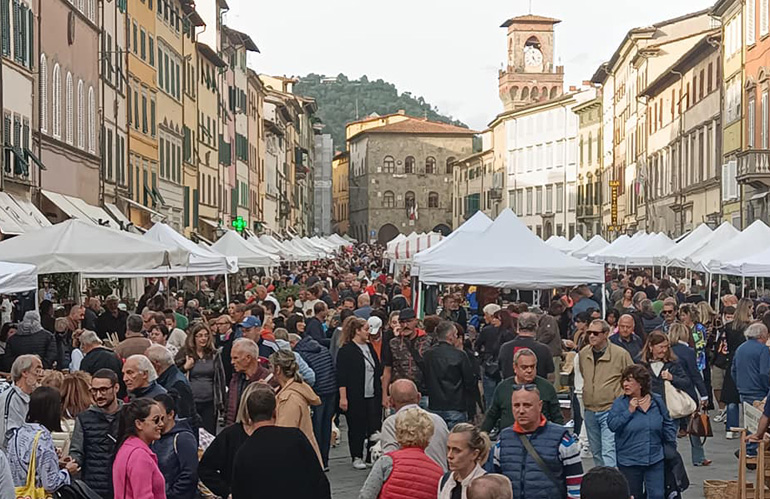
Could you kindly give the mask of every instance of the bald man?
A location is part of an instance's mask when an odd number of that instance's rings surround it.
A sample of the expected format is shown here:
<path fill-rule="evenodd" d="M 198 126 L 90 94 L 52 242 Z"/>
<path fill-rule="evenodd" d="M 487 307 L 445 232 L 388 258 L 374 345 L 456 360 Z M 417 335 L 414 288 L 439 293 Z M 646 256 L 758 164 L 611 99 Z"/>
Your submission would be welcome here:
<path fill-rule="evenodd" d="M 629 314 L 623 314 L 618 321 L 618 333 L 614 335 L 610 336 L 610 341 L 626 350 L 635 362 L 639 360 L 641 352 L 643 348 L 643 340 L 634 332 L 635 326 L 635 320 L 633 316 Z"/>
<path fill-rule="evenodd" d="M 418 408 L 421 395 L 416 386 L 410 379 L 400 379 L 390 384 L 390 397 L 391 405 L 397 412 L 389 417 L 382 424 L 380 440 L 383 454 L 400 449 L 395 436 L 395 422 L 397 414 L 403 410 L 411 408 Z M 444 472 L 448 471 L 446 456 L 447 452 L 447 444 L 449 431 L 445 422 L 439 415 L 428 413 L 434 424 L 434 432 L 429 444 L 425 451 L 428 456 L 441 466 Z"/>
<path fill-rule="evenodd" d="M 497 474 L 487 474 L 473 479 L 467 488 L 467 499 L 513 499 L 513 495 L 511 483 L 509 479 L 503 475 Z"/>

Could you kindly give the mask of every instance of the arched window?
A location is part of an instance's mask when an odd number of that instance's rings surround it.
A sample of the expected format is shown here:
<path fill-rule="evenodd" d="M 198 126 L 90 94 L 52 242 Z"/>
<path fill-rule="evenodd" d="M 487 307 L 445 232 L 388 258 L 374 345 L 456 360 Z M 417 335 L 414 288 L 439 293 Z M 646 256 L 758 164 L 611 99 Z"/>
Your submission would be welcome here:
<path fill-rule="evenodd" d="M 88 151 L 92 153 L 96 153 L 96 107 L 95 96 L 93 87 L 89 87 L 88 100 L 89 98 L 88 107 Z"/>
<path fill-rule="evenodd" d="M 59 140 L 61 137 L 61 88 L 60 67 L 57 63 L 54 67 L 53 71 L 52 86 L 53 84 L 52 95 L 52 118 L 53 136 Z"/>
<path fill-rule="evenodd" d="M 520 100 L 524 101 L 528 99 L 529 97 L 529 89 L 528 87 L 524 87 L 521 93 L 521 98 Z"/>
<path fill-rule="evenodd" d="M 547 87 L 542 87 L 541 92 L 541 100 L 545 100 L 548 99 L 548 91 Z"/>
<path fill-rule="evenodd" d="M 383 195 L 383 207 L 386 208 L 393 208 L 395 205 L 395 196 L 393 192 L 391 191 L 386 191 Z"/>
<path fill-rule="evenodd" d="M 436 170 L 436 161 L 434 157 L 430 156 L 426 159 L 425 166 L 425 173 L 428 174 L 433 174 L 437 173 Z"/>
<path fill-rule="evenodd" d="M 438 208 L 439 206 L 439 197 L 438 193 L 434 192 L 430 192 L 428 198 L 428 207 L 431 208 Z"/>
<path fill-rule="evenodd" d="M 45 54 L 40 54 L 40 103 L 41 129 L 42 133 L 48 133 L 48 99 L 47 60 Z"/>
<path fill-rule="evenodd" d="M 558 95 L 558 88 L 556 87 L 552 87 L 550 93 L 550 98 L 553 99 L 557 97 Z"/>
<path fill-rule="evenodd" d="M 382 168 L 383 173 L 393 173 L 395 170 L 395 161 L 393 157 L 391 156 L 386 156 L 383 161 L 383 170 Z"/>
<path fill-rule="evenodd" d="M 415 161 L 414 157 L 410 156 L 409 156 L 405 158 L 404 167 L 404 173 L 414 173 L 415 171 Z"/>
<path fill-rule="evenodd" d="M 73 144 L 74 126 L 73 120 L 74 108 L 74 92 L 72 74 L 68 72 L 66 79 L 66 98 L 65 127 L 65 139 L 68 144 Z"/>
<path fill-rule="evenodd" d="M 407 216 L 411 218 L 411 216 L 414 212 L 414 209 L 416 205 L 414 192 L 410 191 L 407 191 L 404 197 L 405 201 L 405 205 Z"/>
<path fill-rule="evenodd" d="M 452 174 L 453 172 L 453 164 L 456 160 L 456 158 L 454 157 L 448 157 L 446 161 L 446 174 Z"/>
<path fill-rule="evenodd" d="M 537 100 L 539 95 L 539 91 L 537 87 L 534 87 L 531 91 L 531 98 L 534 102 L 535 101 Z"/>
<path fill-rule="evenodd" d="M 519 90 L 518 86 L 513 86 L 510 92 L 511 99 L 515 101 L 517 99 Z"/>
<path fill-rule="evenodd" d="M 77 94 L 78 98 L 77 105 L 77 144 L 78 148 L 83 149 L 85 146 L 85 94 L 83 81 L 79 79 Z"/>

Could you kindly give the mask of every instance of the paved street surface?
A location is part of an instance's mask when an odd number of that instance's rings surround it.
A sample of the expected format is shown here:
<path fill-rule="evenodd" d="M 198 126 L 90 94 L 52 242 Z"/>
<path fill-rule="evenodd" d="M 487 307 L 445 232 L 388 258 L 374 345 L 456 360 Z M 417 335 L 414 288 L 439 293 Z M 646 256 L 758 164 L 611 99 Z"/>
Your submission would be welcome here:
<path fill-rule="evenodd" d="M 705 449 L 707 457 L 715 462 L 709 467 L 692 467 L 690 457 L 690 447 L 688 439 L 679 439 L 679 450 L 686 465 L 691 484 L 690 488 L 683 494 L 686 499 L 703 499 L 703 480 L 708 479 L 715 479 L 732 480 L 737 479 L 737 459 L 733 454 L 738 447 L 738 440 L 725 440 L 723 426 L 714 422 L 715 431 L 719 428 L 721 432 L 713 438 L 708 439 Z M 329 479 L 332 487 L 332 496 L 336 499 L 356 499 L 361 486 L 365 480 L 368 472 L 353 470 L 347 446 L 347 431 L 342 417 L 342 441 L 339 446 L 331 450 Z M 592 460 L 584 460 L 584 467 L 586 471 L 593 466 Z M 754 479 L 754 472 L 749 472 L 750 481 Z"/>

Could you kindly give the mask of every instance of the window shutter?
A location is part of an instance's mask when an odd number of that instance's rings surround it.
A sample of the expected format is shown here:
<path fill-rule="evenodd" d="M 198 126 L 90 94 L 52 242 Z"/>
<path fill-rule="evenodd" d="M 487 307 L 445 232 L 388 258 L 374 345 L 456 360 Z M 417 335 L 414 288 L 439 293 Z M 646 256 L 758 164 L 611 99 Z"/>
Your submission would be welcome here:
<path fill-rule="evenodd" d="M 756 39 L 756 0 L 746 0 L 746 43 L 750 45 L 755 43 Z"/>
<path fill-rule="evenodd" d="M 192 195 L 193 199 L 192 200 L 192 225 L 194 229 L 198 229 L 199 226 L 198 221 L 199 189 L 193 189 Z"/>
<path fill-rule="evenodd" d="M 233 218 L 236 217 L 237 212 L 238 200 L 238 189 L 237 185 L 232 188 L 231 193 L 231 213 Z"/>
<path fill-rule="evenodd" d="M 766 35 L 770 29 L 770 20 L 768 17 L 770 14 L 770 0 L 760 0 L 760 36 Z M 735 44 L 738 46 L 740 44 Z M 737 53 L 738 48 L 736 48 Z"/>
<path fill-rule="evenodd" d="M 183 213 L 183 221 L 184 227 L 190 227 L 190 215 L 189 211 L 190 203 L 190 188 L 187 186 L 185 186 L 184 189 Z"/>

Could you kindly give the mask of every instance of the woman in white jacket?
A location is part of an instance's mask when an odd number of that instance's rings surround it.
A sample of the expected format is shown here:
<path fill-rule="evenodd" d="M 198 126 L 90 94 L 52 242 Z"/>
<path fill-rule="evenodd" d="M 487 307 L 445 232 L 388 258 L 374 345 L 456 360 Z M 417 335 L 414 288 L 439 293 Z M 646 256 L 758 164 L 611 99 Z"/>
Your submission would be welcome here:
<path fill-rule="evenodd" d="M 437 499 L 452 499 L 455 488 L 461 487 L 461 499 L 466 499 L 466 491 L 472 480 L 487 473 L 481 466 L 487 460 L 491 444 L 488 435 L 477 427 L 468 423 L 459 423 L 454 426 L 449 435 L 447 443 L 447 460 L 450 470 L 440 479 Z"/>

